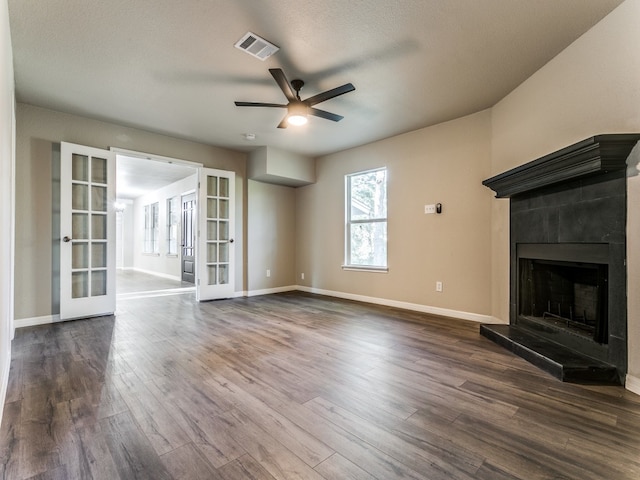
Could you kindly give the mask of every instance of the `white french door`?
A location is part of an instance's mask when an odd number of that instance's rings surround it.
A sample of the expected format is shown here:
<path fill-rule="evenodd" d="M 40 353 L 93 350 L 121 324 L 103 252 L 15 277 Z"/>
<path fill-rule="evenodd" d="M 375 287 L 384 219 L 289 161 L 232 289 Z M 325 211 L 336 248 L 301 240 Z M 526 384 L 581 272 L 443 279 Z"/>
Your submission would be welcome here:
<path fill-rule="evenodd" d="M 60 320 L 112 314 L 115 310 L 115 213 L 114 207 L 115 195 L 115 153 L 95 148 L 62 142 L 61 146 L 60 247 Z"/>
<path fill-rule="evenodd" d="M 234 214 L 235 210 L 235 173 L 207 168 L 199 168 L 198 200 L 198 247 L 196 251 L 196 287 L 198 301 L 232 297 L 234 292 L 234 274 L 235 246 L 233 237 L 235 230 Z"/>

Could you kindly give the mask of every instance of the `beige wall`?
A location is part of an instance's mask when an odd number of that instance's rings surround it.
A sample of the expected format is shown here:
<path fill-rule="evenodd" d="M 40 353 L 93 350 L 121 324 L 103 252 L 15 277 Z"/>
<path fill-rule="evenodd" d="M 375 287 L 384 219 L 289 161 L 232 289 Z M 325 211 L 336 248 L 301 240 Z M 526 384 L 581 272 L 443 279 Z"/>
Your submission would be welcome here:
<path fill-rule="evenodd" d="M 244 262 L 246 255 L 244 236 L 244 221 L 246 202 L 246 155 L 236 152 L 77 116 L 53 111 L 18 103 L 16 116 L 17 126 L 16 163 L 16 243 L 15 262 L 20 266 L 15 273 L 15 319 L 22 319 L 47 316 L 57 313 L 56 294 L 57 270 L 55 257 L 52 253 L 57 240 L 53 238 L 56 190 L 53 183 L 56 173 L 53 153 L 61 141 L 75 143 L 105 149 L 114 147 L 166 156 L 200 163 L 208 167 L 236 172 L 236 224 L 237 258 L 243 260 L 237 262 L 235 291 L 244 290 Z"/>
<path fill-rule="evenodd" d="M 248 218 L 247 235 L 248 257 L 247 267 L 248 271 L 248 289 L 249 293 L 282 287 L 288 287 L 296 284 L 294 264 L 295 260 L 295 240 L 296 236 L 295 213 L 295 188 L 275 185 L 249 180 L 248 185 Z M 266 276 L 266 270 L 270 270 L 270 277 Z"/>
<path fill-rule="evenodd" d="M 315 179 L 315 163 L 313 158 L 272 147 L 262 146 L 252 151 L 249 155 L 247 171 L 247 177 L 253 180 L 282 185 L 296 187 L 314 183 Z"/>
<path fill-rule="evenodd" d="M 14 88 L 13 65 L 8 15 L 7 0 L 0 0 L 0 233 L 0 300 L 0 420 L 2 416 L 11 356 L 11 339 L 13 331 L 13 295 L 12 291 L 13 247 L 13 200 L 14 191 L 13 186 L 14 164 Z"/>
<path fill-rule="evenodd" d="M 640 133 L 640 0 L 628 0 L 619 7 L 521 85 L 492 109 L 492 152 L 491 173 L 496 174 L 596 134 L 605 133 Z M 640 377 L 640 303 L 637 299 L 640 288 L 640 217 L 638 195 L 640 184 L 636 169 L 630 169 L 628 217 L 628 294 L 629 374 Z M 509 271 L 508 226 L 508 204 L 506 200 L 495 200 L 493 205 L 492 246 L 492 310 L 494 315 L 504 321 L 508 320 Z"/>
<path fill-rule="evenodd" d="M 320 158 L 316 165 L 316 184 L 296 189 L 297 213 L 296 273 L 298 284 L 312 288 L 422 305 L 459 312 L 487 315 L 491 313 L 490 252 L 491 232 L 490 228 L 492 194 L 480 183 L 490 173 L 490 158 L 491 118 L 488 110 L 470 116 Z M 344 175 L 384 166 L 388 168 L 388 273 L 346 271 L 341 268 L 344 258 Z M 424 215 L 424 204 L 443 203 L 442 215 Z M 436 280 L 445 284 L 442 294 L 435 291 Z M 300 280 L 300 273 L 305 273 L 305 280 Z"/>

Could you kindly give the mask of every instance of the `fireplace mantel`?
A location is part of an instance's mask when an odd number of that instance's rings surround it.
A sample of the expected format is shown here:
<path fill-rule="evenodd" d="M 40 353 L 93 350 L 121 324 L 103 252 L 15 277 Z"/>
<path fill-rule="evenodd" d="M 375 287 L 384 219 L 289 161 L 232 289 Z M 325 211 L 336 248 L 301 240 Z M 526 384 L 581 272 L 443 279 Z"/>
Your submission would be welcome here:
<path fill-rule="evenodd" d="M 539 188 L 562 182 L 613 171 L 626 169 L 626 160 L 631 151 L 640 138 L 640 134 L 604 134 L 594 136 L 488 179 L 481 183 L 496 192 L 496 198 L 505 198 Z"/>

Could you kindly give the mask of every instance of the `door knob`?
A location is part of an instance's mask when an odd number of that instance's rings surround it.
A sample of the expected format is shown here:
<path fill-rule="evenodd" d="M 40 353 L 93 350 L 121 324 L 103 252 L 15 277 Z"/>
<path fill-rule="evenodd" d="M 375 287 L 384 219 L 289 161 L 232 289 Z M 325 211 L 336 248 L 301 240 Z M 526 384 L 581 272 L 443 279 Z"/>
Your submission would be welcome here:
<path fill-rule="evenodd" d="M 68 236 L 64 236 L 63 239 L 64 242 L 67 243 L 71 241 L 73 239 Z"/>

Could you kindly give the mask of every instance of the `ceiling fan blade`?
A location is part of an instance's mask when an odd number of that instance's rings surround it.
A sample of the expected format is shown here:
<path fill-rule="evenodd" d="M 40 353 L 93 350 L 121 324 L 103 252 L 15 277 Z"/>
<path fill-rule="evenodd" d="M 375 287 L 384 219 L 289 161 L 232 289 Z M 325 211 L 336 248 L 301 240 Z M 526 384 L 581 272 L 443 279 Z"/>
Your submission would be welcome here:
<path fill-rule="evenodd" d="M 338 87 L 327 91 L 326 91 L 309 98 L 303 101 L 309 106 L 313 106 L 314 105 L 336 97 L 355 90 L 355 87 L 350 83 Z"/>
<path fill-rule="evenodd" d="M 285 108 L 288 106 L 287 105 L 271 103 L 251 102 L 246 102 L 236 101 L 235 104 L 237 106 L 248 107 L 246 106 L 253 107 L 274 107 Z"/>
<path fill-rule="evenodd" d="M 336 122 L 337 122 L 343 119 L 344 117 L 339 115 L 322 110 L 315 108 L 309 108 L 309 114 L 329 120 Z"/>
<path fill-rule="evenodd" d="M 275 69 L 269 69 L 269 71 L 284 94 L 287 99 L 291 102 L 297 100 L 297 99 L 293 90 L 282 69 L 277 68 Z"/>
<path fill-rule="evenodd" d="M 287 128 L 288 124 L 287 119 L 288 116 L 285 116 L 282 120 L 278 125 L 277 128 L 283 128 L 281 129 Z"/>

